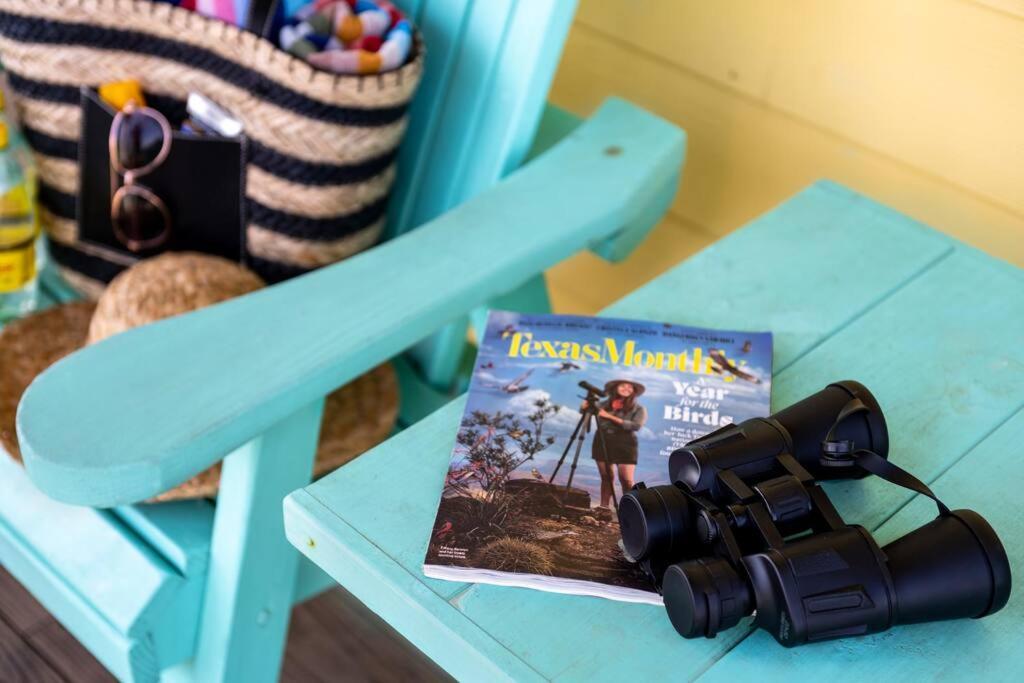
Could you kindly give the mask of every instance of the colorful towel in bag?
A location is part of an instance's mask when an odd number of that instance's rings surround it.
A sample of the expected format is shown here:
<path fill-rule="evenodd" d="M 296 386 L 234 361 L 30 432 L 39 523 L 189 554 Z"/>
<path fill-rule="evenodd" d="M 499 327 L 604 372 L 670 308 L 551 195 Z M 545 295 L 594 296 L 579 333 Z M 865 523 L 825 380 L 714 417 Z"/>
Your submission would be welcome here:
<path fill-rule="evenodd" d="M 388 71 L 401 67 L 409 57 L 413 39 L 413 28 L 403 13 L 387 0 L 315 0 L 297 10 L 281 29 L 278 38 L 280 47 L 320 68 L 337 73 L 354 74 L 370 74 Z"/>

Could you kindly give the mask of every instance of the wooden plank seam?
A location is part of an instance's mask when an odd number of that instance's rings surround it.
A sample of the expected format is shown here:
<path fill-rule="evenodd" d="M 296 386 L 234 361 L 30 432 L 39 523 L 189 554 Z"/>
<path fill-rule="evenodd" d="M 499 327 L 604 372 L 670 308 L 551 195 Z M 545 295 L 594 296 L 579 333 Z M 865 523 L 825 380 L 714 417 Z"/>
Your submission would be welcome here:
<path fill-rule="evenodd" d="M 1010 412 L 1008 416 L 977 440 L 949 465 L 926 482 L 929 487 L 934 489 L 943 477 L 983 444 L 991 436 L 1016 417 L 1024 412 L 1024 403 Z M 718 658 L 711 661 L 698 672 L 692 680 L 697 681 L 701 680 L 705 674 L 723 660 L 748 637 L 754 634 L 757 629 L 749 625 L 745 634 L 730 647 L 723 651 Z M 920 494 L 912 493 L 889 515 L 871 529 L 872 535 L 876 532 L 916 500 Z M 947 504 L 951 503 L 955 509 L 955 502 L 946 500 Z"/>
<path fill-rule="evenodd" d="M 953 469 L 963 460 L 968 457 L 996 432 L 1020 414 L 1024 413 L 1024 402 L 1014 408 L 1002 419 L 977 439 L 948 465 L 925 482 L 931 488 L 935 488 L 937 484 L 947 473 Z M 692 680 L 699 681 L 705 673 L 727 657 L 730 653 L 750 636 L 754 634 L 757 630 L 752 624 L 747 626 L 747 632 L 738 640 L 719 655 L 717 659 L 709 662 Z M 874 534 L 918 498 L 920 494 L 909 492 L 906 498 L 887 516 L 871 527 L 870 531 Z M 945 501 L 953 510 L 956 506 L 955 501 Z M 944 260 L 948 253 L 936 261 Z"/>
<path fill-rule="evenodd" d="M 930 488 L 934 488 L 941 478 L 981 446 L 995 433 L 1020 414 L 1024 413 L 1024 402 L 1010 411 L 1008 415 L 977 439 L 946 467 L 941 470 L 930 480 L 926 482 Z M 904 502 L 888 516 L 881 520 L 872 531 L 876 531 L 881 528 L 905 508 L 914 502 L 920 495 L 916 493 L 910 493 Z M 945 501 L 953 509 L 957 508 L 955 501 Z"/>
<path fill-rule="evenodd" d="M 786 370 L 863 317 L 869 313 L 882 303 L 901 291 L 933 269 L 939 264 L 953 255 L 958 250 L 951 244 L 947 249 L 915 271 L 910 274 L 890 289 L 869 302 L 859 310 L 854 312 L 849 318 L 842 322 L 833 330 L 796 355 L 788 362 L 777 368 L 775 372 L 775 377 L 779 376 Z"/>
<path fill-rule="evenodd" d="M 317 497 L 308 488 L 303 492 L 317 502 L 323 512 L 328 513 L 337 523 L 373 548 L 391 561 L 391 566 L 401 571 L 426 588 L 432 598 L 447 604 L 458 612 L 459 616 L 473 624 L 475 628 L 475 634 L 486 639 L 506 652 L 514 659 L 520 662 L 527 669 L 534 672 L 541 679 L 548 678 L 528 662 L 520 657 L 506 645 L 486 631 L 466 614 L 448 600 L 429 589 L 423 584 L 421 576 L 409 571 L 394 557 L 361 532 L 338 515 L 330 507 Z M 433 619 L 436 627 L 449 633 L 453 639 L 463 641 L 470 650 L 478 652 L 477 648 L 471 643 L 465 641 L 459 633 L 453 631 L 443 623 L 437 620 Z M 364 559 L 354 555 L 349 555 L 355 560 L 361 563 L 369 573 L 376 573 L 374 567 L 365 563 Z M 417 603 L 413 604 L 433 618 L 430 610 Z M 391 583 L 389 579 L 378 575 L 381 580 Z M 402 596 L 407 599 L 413 597 L 406 595 Z M 399 593 L 403 592 L 397 587 Z"/>

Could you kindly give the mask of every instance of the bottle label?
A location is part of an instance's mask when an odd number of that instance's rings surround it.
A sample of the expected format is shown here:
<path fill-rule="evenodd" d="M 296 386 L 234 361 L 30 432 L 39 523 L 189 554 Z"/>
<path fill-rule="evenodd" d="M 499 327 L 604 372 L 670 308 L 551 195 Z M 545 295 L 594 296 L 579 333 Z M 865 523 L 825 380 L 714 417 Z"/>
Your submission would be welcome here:
<path fill-rule="evenodd" d="M 37 236 L 37 224 L 33 209 L 33 192 L 30 185 L 23 180 L 7 187 L 0 194 L 0 295 L 16 292 L 32 282 L 36 276 L 35 253 L 35 244 Z"/>
<path fill-rule="evenodd" d="M 35 243 L 33 239 L 25 243 L 9 248 L 0 248 L 0 293 L 8 293 L 16 291 L 28 284 L 35 278 Z"/>

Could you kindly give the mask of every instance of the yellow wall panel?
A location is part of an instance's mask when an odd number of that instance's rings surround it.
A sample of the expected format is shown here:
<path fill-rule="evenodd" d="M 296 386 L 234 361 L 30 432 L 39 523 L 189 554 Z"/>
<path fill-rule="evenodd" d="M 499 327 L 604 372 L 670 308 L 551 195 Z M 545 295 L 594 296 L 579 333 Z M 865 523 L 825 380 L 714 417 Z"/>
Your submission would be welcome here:
<path fill-rule="evenodd" d="M 1024 0 L 972 0 L 982 6 L 990 9 L 1007 13 L 1024 19 Z"/>
<path fill-rule="evenodd" d="M 610 266 L 589 255 L 578 256 L 548 273 L 556 311 L 587 312 L 598 310 L 707 244 L 768 210 L 821 177 L 831 178 L 990 253 L 1024 267 L 1024 50 L 1024 0 L 582 0 L 551 94 L 552 102 L 584 116 L 609 95 L 619 95 L 676 123 L 689 132 L 688 158 L 681 189 L 668 218 L 624 264 Z"/>
<path fill-rule="evenodd" d="M 547 280 L 554 310 L 559 313 L 592 314 L 644 284 L 714 241 L 717 237 L 670 215 L 657 226 L 629 258 L 619 264 L 611 264 L 588 252 L 579 254 L 548 271 Z"/>
<path fill-rule="evenodd" d="M 668 0 L 583 0 L 577 22 L 617 42 L 704 77 L 831 132 L 957 184 L 1016 212 L 1024 211 L 1024 126 L 1020 125 L 1024 105 L 1024 25 L 1016 17 L 962 0 L 723 0 L 715 2 Z M 637 78 L 651 77 L 639 71 Z"/>

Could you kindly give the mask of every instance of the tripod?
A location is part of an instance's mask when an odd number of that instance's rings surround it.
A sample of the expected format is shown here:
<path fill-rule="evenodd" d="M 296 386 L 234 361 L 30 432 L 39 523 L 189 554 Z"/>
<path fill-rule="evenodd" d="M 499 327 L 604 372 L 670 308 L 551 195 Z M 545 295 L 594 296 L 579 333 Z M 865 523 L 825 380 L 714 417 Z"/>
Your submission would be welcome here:
<path fill-rule="evenodd" d="M 570 472 L 565 489 L 565 494 L 569 492 L 579 460 L 581 450 L 587 436 L 590 432 L 592 424 L 596 424 L 598 419 L 597 415 L 600 409 L 598 406 L 599 396 L 589 395 L 585 398 L 587 407 L 583 412 L 574 429 L 547 483 L 551 484 L 567 457 L 569 451 L 575 442 L 575 450 L 571 465 Z M 612 475 L 611 469 L 604 437 L 598 425 L 594 432 L 595 443 L 599 444 L 601 454 L 604 463 Z M 618 504 L 614 489 L 614 476 L 612 476 L 611 484 L 613 492 L 612 500 L 616 513 L 618 513 Z"/>

